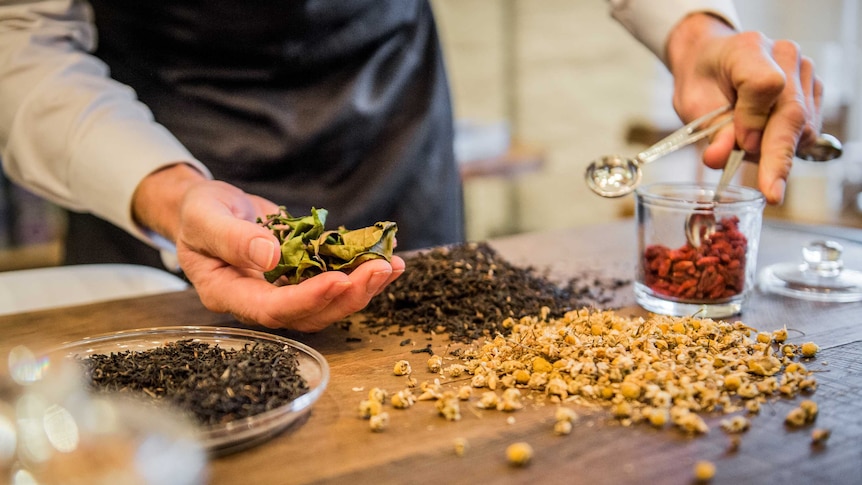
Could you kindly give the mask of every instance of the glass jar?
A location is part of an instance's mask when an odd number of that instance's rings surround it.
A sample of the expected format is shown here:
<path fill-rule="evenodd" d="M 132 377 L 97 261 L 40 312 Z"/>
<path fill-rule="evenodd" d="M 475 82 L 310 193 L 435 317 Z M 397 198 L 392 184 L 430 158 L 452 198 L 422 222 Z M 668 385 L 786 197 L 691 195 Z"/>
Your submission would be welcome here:
<path fill-rule="evenodd" d="M 690 183 L 660 183 L 639 187 L 635 192 L 638 247 L 635 287 L 636 300 L 645 310 L 665 315 L 707 318 L 726 318 L 740 313 L 755 284 L 756 264 L 765 198 L 759 191 L 748 187 L 730 186 L 723 191 L 719 200 L 715 200 L 715 187 Z"/>

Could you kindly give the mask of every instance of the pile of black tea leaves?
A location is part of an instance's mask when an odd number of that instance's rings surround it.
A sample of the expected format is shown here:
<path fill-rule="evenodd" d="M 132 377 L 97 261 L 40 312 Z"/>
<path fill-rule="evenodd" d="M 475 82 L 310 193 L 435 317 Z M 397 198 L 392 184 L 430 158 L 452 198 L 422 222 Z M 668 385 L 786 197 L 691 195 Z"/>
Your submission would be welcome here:
<path fill-rule="evenodd" d="M 273 343 L 256 343 L 233 349 L 222 348 L 218 345 L 186 339 L 142 351 L 122 351 L 75 358 L 84 368 L 85 379 L 93 391 L 116 393 L 147 397 L 157 403 L 162 402 L 188 414 L 201 425 L 216 425 L 253 416 L 283 406 L 308 391 L 308 384 L 300 374 L 296 352 L 292 348 Z"/>
<path fill-rule="evenodd" d="M 484 337 L 509 334 L 501 323 L 508 317 L 518 319 L 525 316 L 540 315 L 544 306 L 549 310 L 548 317 L 559 318 L 570 310 L 588 307 L 602 307 L 613 300 L 614 292 L 631 282 L 616 278 L 605 279 L 587 276 L 573 278 L 563 283 L 554 282 L 533 267 L 518 267 L 507 261 L 486 242 L 473 242 L 420 251 L 406 258 L 408 270 L 371 301 L 363 311 L 363 323 L 377 333 L 387 330 L 397 332 L 405 329 L 427 333 L 447 333 L 451 341 L 466 343 Z"/>

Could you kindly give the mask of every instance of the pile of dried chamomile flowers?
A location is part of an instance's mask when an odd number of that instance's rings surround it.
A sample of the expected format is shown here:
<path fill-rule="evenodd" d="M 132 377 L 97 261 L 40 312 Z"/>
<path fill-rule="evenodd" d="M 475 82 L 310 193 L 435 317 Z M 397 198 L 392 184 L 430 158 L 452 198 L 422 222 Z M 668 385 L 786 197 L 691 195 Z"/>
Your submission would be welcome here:
<path fill-rule="evenodd" d="M 547 319 L 546 315 L 503 321 L 512 330 L 508 337 L 499 336 L 463 352 L 457 365 L 466 367 L 474 387 L 495 390 L 521 389 L 541 394 L 554 403 L 586 401 L 608 403 L 612 415 L 625 424 L 646 422 L 661 428 L 669 422 L 684 431 L 703 434 L 709 429 L 698 413 L 717 411 L 728 413 L 744 410 L 756 414 L 761 403 L 772 397 L 791 397 L 816 390 L 816 380 L 800 359 L 814 356 L 818 347 L 811 342 L 800 345 L 788 343 L 786 329 L 770 333 L 756 331 L 741 322 L 729 322 L 695 318 L 652 315 L 647 318 L 628 318 L 609 311 L 583 309 L 570 312 L 558 319 Z M 748 421 L 744 418 L 725 421 L 723 428 L 737 432 L 747 429 Z M 478 407 L 492 400 L 483 394 Z"/>
<path fill-rule="evenodd" d="M 719 321 L 706 318 L 661 316 L 627 317 L 610 310 L 596 310 L 584 308 L 554 319 L 545 308 L 540 315 L 502 321 L 509 334 L 455 349 L 444 356 L 434 355 L 427 362 L 427 372 L 435 377 L 419 383 L 401 361 L 395 365 L 395 375 L 407 375 L 408 383 L 392 400 L 393 407 L 406 408 L 421 400 L 435 401 L 437 412 L 447 420 L 461 420 L 461 406 L 512 412 L 524 407 L 526 401 L 555 406 L 554 434 L 568 435 L 579 416 L 566 404 L 605 405 L 614 419 L 626 426 L 642 422 L 661 429 L 670 426 L 693 435 L 708 433 L 709 427 L 701 414 L 719 412 L 730 416 L 720 422 L 721 430 L 735 436 L 752 426 L 745 414 L 756 414 L 769 399 L 810 394 L 818 387 L 813 372 L 806 368 L 806 360 L 815 356 L 819 348 L 815 343 L 790 344 L 787 329 L 761 333 L 741 322 Z M 808 398 L 786 418 L 789 426 L 811 424 L 817 415 L 816 404 Z M 811 440 L 823 443 L 823 433 Z"/>

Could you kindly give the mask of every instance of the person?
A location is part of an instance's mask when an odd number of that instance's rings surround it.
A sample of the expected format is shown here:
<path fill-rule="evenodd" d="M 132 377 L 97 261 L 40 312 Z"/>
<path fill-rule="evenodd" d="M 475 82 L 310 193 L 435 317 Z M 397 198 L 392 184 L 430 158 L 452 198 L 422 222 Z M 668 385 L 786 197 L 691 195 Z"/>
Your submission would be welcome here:
<path fill-rule="evenodd" d="M 331 224 L 357 228 L 383 220 L 397 221 L 399 250 L 461 242 L 464 238 L 461 188 L 452 148 L 452 115 L 444 65 L 431 7 L 426 0 L 366 0 L 315 2 L 241 2 L 214 0 L 203 7 L 194 2 L 119 2 L 112 0 L 33 0 L 0 4 L 0 139 L 4 169 L 12 180 L 71 210 L 66 247 L 68 262 L 94 262 L 93 256 L 153 264 L 153 255 L 172 255 L 208 309 L 231 313 L 242 322 L 314 332 L 362 308 L 406 269 L 401 257 L 366 262 L 350 273 L 326 272 L 295 285 L 276 287 L 266 282 L 260 272 L 273 268 L 280 256 L 276 238 L 254 220 L 283 206 L 297 216 L 314 206 L 329 209 Z M 705 165 L 720 168 L 736 143 L 759 162 L 758 184 L 770 203 L 780 203 L 795 149 L 812 144 L 820 129 L 822 84 L 795 43 L 742 30 L 730 0 L 609 0 L 611 14 L 664 62 L 675 78 L 673 104 L 681 119 L 687 122 L 727 102 L 734 104 L 734 123 L 715 134 L 703 156 Z M 149 260 L 140 259 L 141 247 L 150 248 Z"/>

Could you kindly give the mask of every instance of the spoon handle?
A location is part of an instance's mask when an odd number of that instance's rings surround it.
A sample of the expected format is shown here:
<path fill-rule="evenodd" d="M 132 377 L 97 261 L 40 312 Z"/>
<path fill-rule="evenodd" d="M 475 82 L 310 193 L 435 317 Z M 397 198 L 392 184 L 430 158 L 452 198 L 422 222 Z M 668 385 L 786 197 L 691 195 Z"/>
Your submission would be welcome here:
<path fill-rule="evenodd" d="M 642 164 L 648 163 L 676 150 L 700 140 L 710 135 L 728 123 L 732 121 L 731 105 L 725 105 L 687 124 L 658 142 L 639 153 L 635 158 Z M 702 126 L 727 113 L 731 114 L 720 121 L 704 127 Z"/>
<path fill-rule="evenodd" d="M 725 105 L 692 121 L 636 155 L 635 159 L 642 165 L 655 160 L 678 149 L 698 141 L 712 134 L 733 120 L 732 105 Z M 843 150 L 841 142 L 833 136 L 828 134 L 821 134 L 813 145 L 797 151 L 796 156 L 809 161 L 828 161 L 840 157 Z M 712 122 L 723 115 L 728 115 L 716 122 Z"/>
<path fill-rule="evenodd" d="M 730 155 L 723 170 L 717 186 L 714 193 L 713 200 L 719 202 L 722 194 L 729 184 L 742 163 L 745 153 L 743 150 L 733 150 Z"/>

